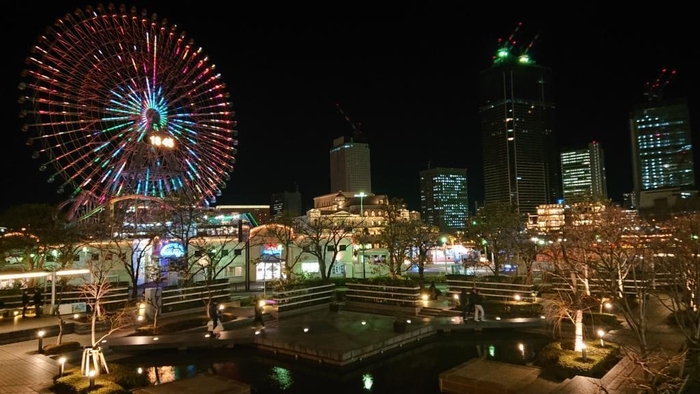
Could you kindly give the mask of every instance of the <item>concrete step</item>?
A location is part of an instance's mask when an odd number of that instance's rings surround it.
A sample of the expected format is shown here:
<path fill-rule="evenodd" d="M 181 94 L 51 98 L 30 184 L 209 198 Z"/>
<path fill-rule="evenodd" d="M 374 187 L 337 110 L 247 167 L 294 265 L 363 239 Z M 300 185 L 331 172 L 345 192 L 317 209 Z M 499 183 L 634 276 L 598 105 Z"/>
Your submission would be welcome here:
<path fill-rule="evenodd" d="M 461 312 L 456 310 L 442 309 L 441 308 L 425 307 L 420 310 L 417 314 L 420 317 L 446 317 L 461 316 Z"/>

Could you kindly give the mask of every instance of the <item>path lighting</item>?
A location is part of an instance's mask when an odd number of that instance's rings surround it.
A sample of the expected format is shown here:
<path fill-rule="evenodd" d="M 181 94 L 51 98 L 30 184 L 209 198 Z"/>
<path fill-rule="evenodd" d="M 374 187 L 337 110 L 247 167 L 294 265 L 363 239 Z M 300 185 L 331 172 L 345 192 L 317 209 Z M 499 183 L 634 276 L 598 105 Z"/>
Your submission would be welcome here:
<path fill-rule="evenodd" d="M 601 347 L 605 347 L 605 343 L 604 338 L 605 333 L 604 330 L 600 329 L 597 332 L 598 335 L 600 340 L 600 345 Z"/>
<path fill-rule="evenodd" d="M 59 377 L 63 377 L 65 369 L 65 367 L 66 357 L 60 357 L 58 361 L 59 361 Z"/>
<path fill-rule="evenodd" d="M 586 344 L 581 344 L 582 361 L 585 362 L 587 362 L 587 349 Z"/>
<path fill-rule="evenodd" d="M 309 331 L 309 328 L 305 328 L 304 327 L 303 332 L 305 332 L 305 333 Z"/>
<path fill-rule="evenodd" d="M 43 354 L 43 338 L 45 335 L 45 331 L 43 330 L 41 330 L 37 332 L 38 342 L 38 353 Z"/>
<path fill-rule="evenodd" d="M 421 295 L 422 300 L 424 301 L 428 301 L 429 296 L 426 294 L 422 294 L 424 295 Z"/>
<path fill-rule="evenodd" d="M 519 294 L 515 294 L 517 295 L 514 295 L 514 299 L 515 301 L 519 301 L 521 300 L 521 296 Z"/>
<path fill-rule="evenodd" d="M 89 388 L 90 390 L 94 390 L 95 388 L 95 370 L 90 370 L 88 374 L 89 376 Z"/>

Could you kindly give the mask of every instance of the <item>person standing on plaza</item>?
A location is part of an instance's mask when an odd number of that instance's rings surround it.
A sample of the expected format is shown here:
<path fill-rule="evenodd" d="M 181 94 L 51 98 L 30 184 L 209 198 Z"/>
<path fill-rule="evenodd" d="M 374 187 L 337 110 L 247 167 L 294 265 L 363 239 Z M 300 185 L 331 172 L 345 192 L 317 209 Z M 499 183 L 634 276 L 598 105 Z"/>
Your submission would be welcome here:
<path fill-rule="evenodd" d="M 41 292 L 39 288 L 35 288 L 35 293 L 34 291 L 33 299 L 35 311 L 35 317 L 40 317 L 41 315 L 41 308 L 43 304 L 43 297 Z"/>
<path fill-rule="evenodd" d="M 483 297 L 478 289 L 475 288 L 472 293 L 474 294 L 474 317 L 475 321 L 484 321 L 484 310 L 482 305 L 483 299 Z"/>
<path fill-rule="evenodd" d="M 208 312 L 208 313 L 210 320 L 212 324 L 209 330 L 213 336 L 214 332 L 214 331 L 219 323 L 218 314 L 218 306 L 217 301 L 213 300 L 212 299 L 209 305 Z"/>
<path fill-rule="evenodd" d="M 30 302 L 30 298 L 27 290 L 25 289 L 24 288 L 22 295 L 22 318 L 26 317 L 26 313 Z"/>
<path fill-rule="evenodd" d="M 459 300 L 462 318 L 462 322 L 466 321 L 468 313 L 469 308 L 468 301 L 468 296 L 465 288 L 462 288 L 460 293 L 459 296 Z"/>

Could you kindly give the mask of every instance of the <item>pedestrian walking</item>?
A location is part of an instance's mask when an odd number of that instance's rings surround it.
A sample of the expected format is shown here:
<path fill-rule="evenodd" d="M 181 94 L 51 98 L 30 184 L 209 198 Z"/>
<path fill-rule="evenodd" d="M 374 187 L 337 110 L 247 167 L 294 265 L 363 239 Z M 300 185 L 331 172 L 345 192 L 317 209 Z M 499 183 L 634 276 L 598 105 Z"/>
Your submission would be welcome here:
<path fill-rule="evenodd" d="M 43 305 L 43 297 L 41 292 L 39 288 L 35 288 L 35 293 L 34 291 L 33 299 L 35 311 L 35 317 L 40 317 L 41 315 L 41 308 Z"/>
<path fill-rule="evenodd" d="M 483 297 L 478 289 L 475 288 L 472 293 L 475 294 L 474 299 L 474 317 L 475 321 L 484 321 L 484 310 L 482 305 L 483 299 Z"/>
<path fill-rule="evenodd" d="M 260 324 L 264 329 L 265 325 L 263 315 L 263 306 L 256 302 L 255 309 L 255 314 L 254 323 L 256 324 Z"/>
<path fill-rule="evenodd" d="M 211 337 L 215 336 L 215 330 L 218 324 L 219 324 L 218 305 L 217 301 L 213 300 L 209 303 L 208 313 L 210 320 L 208 326 L 207 324 Z"/>
<path fill-rule="evenodd" d="M 26 313 L 30 302 L 30 298 L 27 290 L 25 289 L 24 288 L 22 295 L 22 318 L 26 317 Z"/>
<path fill-rule="evenodd" d="M 431 300 L 437 300 L 439 295 L 441 294 L 440 290 L 437 289 L 434 282 L 431 282 L 431 284 L 429 288 L 429 295 Z"/>
<path fill-rule="evenodd" d="M 462 322 L 466 321 L 468 313 L 469 304 L 468 303 L 468 295 L 465 288 L 462 288 L 459 297 L 460 308 L 462 313 Z"/>

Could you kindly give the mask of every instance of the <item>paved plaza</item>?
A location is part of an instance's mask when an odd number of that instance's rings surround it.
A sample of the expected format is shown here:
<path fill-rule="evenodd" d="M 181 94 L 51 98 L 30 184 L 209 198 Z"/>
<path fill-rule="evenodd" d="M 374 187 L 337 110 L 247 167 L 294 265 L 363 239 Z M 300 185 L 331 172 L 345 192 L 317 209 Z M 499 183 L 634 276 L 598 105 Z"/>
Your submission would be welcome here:
<path fill-rule="evenodd" d="M 465 325 L 456 317 L 413 317 L 405 333 L 395 333 L 392 328 L 393 317 L 363 312 L 346 311 L 332 312 L 325 309 L 276 320 L 267 320 L 264 332 L 254 325 L 252 320 L 227 328 L 220 340 L 206 338 L 204 328 L 176 334 L 162 335 L 155 342 L 151 336 L 129 337 L 126 332 L 111 335 L 105 343 L 107 358 L 120 356 L 120 351 L 128 351 L 129 347 L 142 345 L 181 348 L 204 346 L 227 346 L 237 343 L 255 343 L 260 349 L 292 354 L 329 363 L 353 362 L 407 342 L 424 338 L 438 331 L 461 330 L 486 330 L 513 325 L 532 328 L 542 324 L 535 319 L 492 320 L 481 323 L 469 321 Z M 52 380 L 60 370 L 56 357 L 40 354 L 36 332 L 42 329 L 54 332 L 58 321 L 55 317 L 27 318 L 11 317 L 0 320 L 0 364 L 0 393 L 49 393 Z M 521 393 L 537 393 L 594 392 L 606 381 L 585 378 L 568 381 L 565 385 L 541 379 L 538 368 L 524 369 L 520 366 L 498 363 L 498 379 L 501 386 L 518 386 Z M 664 345 L 669 351 L 677 351 L 684 340 L 680 334 L 659 319 L 652 319 L 649 326 L 649 340 Z M 484 378 L 491 375 L 495 369 L 492 362 L 472 361 L 456 367 L 451 371 L 455 376 L 466 375 Z M 626 329 L 607 333 L 609 341 L 632 345 L 633 339 Z M 609 377 L 607 382 L 617 382 L 615 387 L 606 387 L 609 394 L 627 394 L 629 389 L 619 385 L 622 378 Z M 84 345 L 89 345 L 90 334 L 66 334 L 62 341 L 76 341 Z M 66 369 L 81 363 L 79 352 L 67 361 Z M 197 385 L 194 380 L 178 382 L 179 387 L 191 385 L 193 390 Z M 44 344 L 56 342 L 54 334 L 42 339 Z M 239 382 L 231 382 L 231 389 L 242 390 Z M 9 335 L 14 335 L 19 340 L 9 343 Z M 650 315 L 664 314 L 659 309 Z M 620 373 L 630 373 L 628 369 L 620 369 Z M 176 319 L 190 318 L 182 315 Z M 163 318 L 160 323 L 165 323 L 168 318 Z M 182 393 L 188 390 L 178 388 Z"/>

